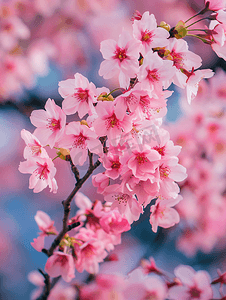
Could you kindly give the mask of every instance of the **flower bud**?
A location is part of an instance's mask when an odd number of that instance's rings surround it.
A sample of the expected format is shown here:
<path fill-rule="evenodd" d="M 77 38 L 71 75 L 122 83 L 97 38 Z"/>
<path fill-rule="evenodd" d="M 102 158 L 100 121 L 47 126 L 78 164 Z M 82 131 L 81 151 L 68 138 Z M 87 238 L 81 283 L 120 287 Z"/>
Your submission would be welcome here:
<path fill-rule="evenodd" d="M 168 31 L 170 31 L 170 25 L 163 21 L 161 21 L 159 27 L 166 29 Z"/>
<path fill-rule="evenodd" d="M 178 39 L 180 39 L 186 36 L 187 35 L 187 31 L 185 23 L 183 21 L 179 21 L 175 27 L 175 31 L 177 32 L 174 36 Z"/>
<path fill-rule="evenodd" d="M 114 99 L 112 95 L 109 95 L 105 92 L 104 92 L 100 94 L 97 99 L 99 101 L 114 101 Z"/>

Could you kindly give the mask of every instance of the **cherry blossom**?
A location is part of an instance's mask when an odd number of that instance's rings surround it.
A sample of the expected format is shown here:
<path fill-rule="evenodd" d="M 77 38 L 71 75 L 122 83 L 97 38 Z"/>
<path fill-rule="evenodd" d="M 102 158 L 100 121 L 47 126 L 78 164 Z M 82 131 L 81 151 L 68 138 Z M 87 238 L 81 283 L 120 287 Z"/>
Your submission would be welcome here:
<path fill-rule="evenodd" d="M 213 294 L 212 289 L 210 285 L 210 278 L 209 274 L 205 271 L 201 271 L 195 272 L 195 271 L 192 267 L 183 265 L 179 265 L 175 270 L 174 272 L 177 278 L 179 278 L 183 285 L 175 286 L 171 287 L 169 291 L 169 298 L 177 300 L 182 299 L 188 300 L 191 299 L 198 299 L 203 300 L 208 299 L 212 299 Z"/>
<path fill-rule="evenodd" d="M 45 145 L 49 144 L 49 145 L 52 149 L 53 147 L 57 141 L 61 138 L 64 133 L 65 126 L 66 122 L 66 116 L 65 114 L 60 107 L 56 105 L 54 100 L 48 99 L 45 105 L 45 110 L 37 110 L 33 111 L 30 118 L 33 125 L 37 127 L 34 132 L 34 135 L 40 140 L 43 145 Z"/>
<path fill-rule="evenodd" d="M 23 129 L 21 132 L 21 136 L 24 140 L 26 144 L 26 146 L 24 150 L 24 158 L 27 159 L 31 158 L 32 157 L 43 157 L 47 158 L 49 157 L 46 151 L 41 144 L 37 138 L 27 130 Z"/>
<path fill-rule="evenodd" d="M 66 148 L 71 149 L 70 151 L 70 155 L 74 165 L 83 165 L 87 158 L 88 154 L 88 149 L 93 153 L 100 154 L 103 152 L 101 142 L 96 138 L 98 137 L 96 133 L 87 126 L 83 124 L 82 126 L 80 122 L 70 122 L 66 127 L 65 132 L 66 134 L 64 138 L 59 143 L 60 146 Z"/>
<path fill-rule="evenodd" d="M 41 191 L 48 186 L 50 187 L 50 191 L 54 193 L 58 192 L 57 191 L 57 185 L 56 181 L 54 177 L 56 172 L 56 169 L 51 159 L 50 158 L 34 157 L 36 158 L 31 158 L 28 160 L 20 163 L 19 167 L 19 171 L 22 173 L 28 173 L 32 174 L 29 180 L 29 187 L 30 189 L 34 189 L 34 193 L 37 193 Z"/>
<path fill-rule="evenodd" d="M 61 275 L 63 279 L 67 282 L 70 282 L 75 276 L 75 265 L 72 256 L 68 254 L 58 251 L 57 251 L 50 257 L 49 257 L 46 263 L 45 267 L 45 271 L 52 277 L 57 277 Z"/>
<path fill-rule="evenodd" d="M 132 38 L 128 32 L 124 30 L 120 36 L 117 43 L 113 40 L 106 40 L 101 42 L 100 50 L 105 60 L 101 64 L 99 72 L 99 75 L 105 77 L 103 78 L 108 79 L 119 74 L 119 82 L 121 87 L 127 88 L 130 82 L 130 78 L 136 77 L 139 70 L 139 62 L 138 62 L 141 43 Z"/>
<path fill-rule="evenodd" d="M 42 211 L 37 211 L 37 212 L 35 216 L 35 220 L 38 225 L 41 232 L 39 233 L 39 237 L 32 242 L 31 244 L 37 251 L 41 252 L 44 247 L 44 241 L 45 237 L 50 235 L 54 235 L 58 234 L 58 233 L 53 225 L 54 223 L 49 216 L 49 215 Z"/>
<path fill-rule="evenodd" d="M 167 37 L 168 39 L 169 35 L 168 31 L 162 28 L 157 27 L 157 23 L 154 15 L 152 13 L 150 16 L 148 11 L 147 11 L 141 16 L 143 17 L 139 20 L 134 20 L 133 25 L 133 33 L 134 37 L 142 43 L 142 48 L 141 53 L 145 56 L 147 52 L 151 50 L 153 48 L 167 46 L 168 42 Z"/>
<path fill-rule="evenodd" d="M 93 122 L 93 126 L 95 130 L 96 133 L 101 137 L 107 135 L 109 141 L 113 146 L 117 146 L 119 142 L 120 138 L 120 134 L 129 132 L 132 128 L 132 122 L 131 117 L 126 114 L 126 112 L 121 109 L 119 105 L 113 106 L 115 105 L 111 102 L 102 102 L 97 104 L 96 110 L 99 118 L 98 118 Z"/>
<path fill-rule="evenodd" d="M 77 72 L 74 76 L 74 79 L 68 79 L 64 81 L 59 81 L 59 93 L 64 99 L 62 103 L 62 107 L 64 112 L 68 115 L 74 114 L 74 113 L 78 112 L 79 117 L 81 118 L 88 113 L 93 114 L 95 110 L 93 105 L 96 101 L 96 88 L 94 84 L 89 82 L 87 78 Z"/>
<path fill-rule="evenodd" d="M 157 90 L 163 86 L 163 81 L 165 80 L 169 80 L 174 76 L 175 72 L 175 68 L 173 68 L 173 63 L 170 61 L 163 60 L 158 56 L 157 52 L 153 53 L 152 51 L 149 51 L 144 58 L 144 60 L 139 72 L 138 77 L 138 79 L 141 83 L 142 88 L 146 89 L 150 89 L 150 91 Z"/>
<path fill-rule="evenodd" d="M 180 219 L 178 212 L 174 209 L 171 207 L 180 202 L 182 198 L 183 197 L 179 196 L 175 199 L 157 199 L 155 205 L 151 206 L 151 211 L 150 222 L 152 225 L 152 229 L 154 232 L 158 232 L 157 231 L 158 226 L 165 228 L 168 228 L 173 226 L 178 223 L 179 223 Z"/>

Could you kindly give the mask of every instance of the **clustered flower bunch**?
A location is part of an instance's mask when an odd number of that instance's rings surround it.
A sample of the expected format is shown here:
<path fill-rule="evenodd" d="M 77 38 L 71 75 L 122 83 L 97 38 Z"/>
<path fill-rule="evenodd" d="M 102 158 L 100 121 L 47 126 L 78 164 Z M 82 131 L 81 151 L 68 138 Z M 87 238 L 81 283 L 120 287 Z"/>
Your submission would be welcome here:
<path fill-rule="evenodd" d="M 162 300 L 166 299 L 181 300 L 201 299 L 206 300 L 215 299 L 215 292 L 212 286 L 219 285 L 220 300 L 226 299 L 222 290 L 226 282 L 226 274 L 217 269 L 218 275 L 213 281 L 207 271 L 200 270 L 196 272 L 192 267 L 185 265 L 180 265 L 175 268 L 173 275 L 158 268 L 152 256 L 148 259 L 142 259 L 140 263 L 139 267 L 130 272 L 128 276 L 116 274 L 98 274 L 88 283 L 80 285 L 76 284 L 72 287 L 61 283 L 56 283 L 51 291 L 48 299 L 52 300 L 59 299 L 67 299 L 72 300 L 76 299 L 87 300 L 94 300 L 117 299 L 128 300 L 153 299 Z M 32 271 L 29 275 L 29 281 L 38 287 L 33 292 L 31 298 L 33 300 L 37 299 L 42 292 L 44 285 L 44 277 L 37 271 Z"/>
<path fill-rule="evenodd" d="M 24 155 L 25 161 L 20 163 L 19 172 L 31 174 L 28 185 L 36 193 L 49 186 L 51 192 L 57 193 L 56 170 L 53 161 L 57 157 L 70 162 L 76 181 L 75 187 L 63 204 L 64 209 L 63 226 L 59 233 L 50 217 L 44 211 L 38 211 L 35 218 L 41 232 L 31 245 L 38 251 L 44 252 L 48 257 L 44 272 L 40 270 L 45 280 L 42 299 L 47 299 L 51 289 L 50 277 L 61 276 L 68 283 L 75 277 L 75 269 L 80 272 L 87 271 L 95 275 L 99 269 L 99 263 L 104 261 L 114 246 L 121 243 L 121 234 L 130 229 L 133 222 L 138 220 L 144 209 L 150 204 L 150 222 L 153 231 L 157 232 L 157 227 L 170 228 L 180 221 L 179 214 L 173 207 L 182 200 L 177 182 L 183 182 L 187 176 L 185 167 L 178 163 L 178 156 L 181 150 L 181 146 L 175 146 L 170 137 L 169 132 L 162 128 L 162 118 L 167 114 L 166 101 L 172 93 L 168 88 L 172 83 L 186 90 L 187 100 L 189 104 L 197 94 L 199 83 L 203 78 L 209 78 L 213 76 L 212 70 L 198 69 L 201 65 L 201 57 L 188 50 L 188 43 L 182 38 L 189 34 L 187 22 L 179 21 L 177 25 L 170 29 L 169 25 L 163 22 L 158 26 L 153 14 L 136 12 L 133 19 L 132 35 L 124 29 L 117 41 L 109 39 L 101 42 L 100 49 L 104 59 L 100 66 L 99 75 L 107 79 L 118 77 L 119 87 L 111 91 L 107 87 L 98 88 L 81 74 L 76 73 L 73 78 L 59 82 L 59 92 L 63 99 L 62 108 L 55 104 L 54 100 L 48 99 L 44 110 L 34 110 L 30 118 L 32 123 L 36 128 L 33 134 L 23 129 L 21 135 L 26 144 Z M 191 295 L 189 299 L 211 299 L 212 292 L 211 288 L 205 289 L 206 296 L 201 297 L 202 289 L 210 283 L 207 274 L 200 272 L 196 279 L 195 272 L 187 267 L 182 267 L 176 276 L 188 287 L 180 291 Z M 78 192 L 83 184 L 101 163 L 105 171 L 92 176 L 93 185 L 104 198 L 104 202 L 97 200 L 92 202 L 84 195 Z M 131 294 L 131 284 L 146 286 L 153 285 L 161 286 L 164 284 L 158 279 L 143 279 L 139 270 L 129 278 L 125 288 Z M 211 13 L 211 18 L 215 18 L 221 8 L 212 7 L 216 1 L 206 1 L 205 8 L 198 14 Z M 70 217 L 70 208 L 74 195 L 76 204 L 80 209 L 75 216 Z M 45 236 L 56 235 L 50 249 L 45 248 Z M 57 149 L 57 156 L 52 160 L 46 151 L 47 147 Z M 79 167 L 83 167 L 88 159 L 89 165 L 84 177 L 80 177 Z M 80 121 L 66 122 L 66 116 L 78 114 Z M 167 292 L 166 286 L 157 299 L 165 299 Z M 146 295 L 144 291 L 143 299 L 159 294 L 154 291 Z M 121 94 L 114 96 L 116 91 L 121 91 Z M 212 39 L 210 43 L 214 44 L 216 40 Z"/>
<path fill-rule="evenodd" d="M 181 162 L 187 168 L 188 177 L 180 186 L 182 195 L 184 200 L 178 205 L 179 214 L 183 220 L 181 236 L 178 241 L 178 247 L 189 256 L 194 255 L 199 249 L 205 253 L 209 253 L 217 243 L 219 248 L 224 246 L 225 242 L 224 238 L 226 226 L 225 185 L 226 139 L 225 135 L 226 125 L 225 108 L 226 110 L 225 93 L 225 72 L 217 70 L 216 75 L 209 80 L 208 84 L 204 81 L 200 83 L 200 88 L 197 96 L 194 102 L 189 106 L 184 103 L 182 105 L 184 117 L 178 121 L 176 127 L 174 124 L 169 126 L 172 140 L 177 144 L 184 148 L 179 157 Z"/>
<path fill-rule="evenodd" d="M 90 0 L 81 1 L 67 0 L 60 0 L 50 1 L 36 0 L 32 1 L 28 0 L 4 0 L 0 2 L 0 73 L 5 75 L 1 76 L 0 87 L 0 101 L 11 99 L 15 100 L 24 88 L 29 89 L 34 87 L 37 76 L 47 76 L 49 69 L 49 60 L 53 61 L 69 73 L 73 72 L 71 66 L 78 66 L 88 65 L 88 58 L 85 52 L 84 45 L 87 45 L 92 35 L 92 30 L 97 27 L 101 33 L 101 24 L 97 24 L 96 19 L 103 20 L 103 16 L 107 11 L 111 10 L 113 14 L 118 15 L 117 0 L 102 1 Z M 91 27 L 86 27 L 88 22 Z M 97 47 L 94 42 L 92 47 Z"/>

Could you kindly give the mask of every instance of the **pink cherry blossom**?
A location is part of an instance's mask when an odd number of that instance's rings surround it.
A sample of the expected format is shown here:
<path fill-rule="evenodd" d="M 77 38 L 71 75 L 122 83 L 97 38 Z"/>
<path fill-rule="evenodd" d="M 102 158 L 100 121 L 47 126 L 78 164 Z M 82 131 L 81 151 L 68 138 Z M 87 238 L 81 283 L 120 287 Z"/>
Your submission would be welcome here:
<path fill-rule="evenodd" d="M 147 144 L 141 145 L 134 145 L 134 149 L 132 149 L 132 154 L 128 153 L 126 153 L 120 158 L 120 162 L 124 165 L 124 167 L 129 169 L 132 170 L 133 175 L 141 180 L 146 180 L 155 173 L 155 171 L 159 165 L 159 161 L 161 158 L 160 154 L 155 150 L 151 149 Z M 138 147 L 141 146 L 143 147 Z"/>
<path fill-rule="evenodd" d="M 75 276 L 75 266 L 74 261 L 72 255 L 67 254 L 59 251 L 55 251 L 52 256 L 49 257 L 46 263 L 45 267 L 45 271 L 49 276 L 54 277 L 62 276 L 62 277 L 66 282 L 70 282 Z"/>
<path fill-rule="evenodd" d="M 65 131 L 66 135 L 64 137 L 59 143 L 60 147 L 65 147 L 63 148 L 71 149 L 70 154 L 72 161 L 75 165 L 80 164 L 78 165 L 83 165 L 87 158 L 88 154 L 88 149 L 89 149 L 91 153 L 100 154 L 102 154 L 103 150 L 101 149 L 103 148 L 101 143 L 98 138 L 97 134 L 87 126 L 83 124 L 82 126 L 80 122 L 70 122 L 66 127 Z"/>
<path fill-rule="evenodd" d="M 112 210 L 116 208 L 118 208 L 119 211 L 121 215 L 126 217 L 130 224 L 134 221 L 138 220 L 140 215 L 143 211 L 142 207 L 131 192 L 123 192 L 123 187 L 117 184 L 113 184 L 115 185 L 111 185 L 105 189 L 104 199 L 108 202 L 112 202 L 111 208 Z"/>
<path fill-rule="evenodd" d="M 25 142 L 26 144 L 26 146 L 24 150 L 24 158 L 27 159 L 31 158 L 32 157 L 43 157 L 47 158 L 49 157 L 46 151 L 41 144 L 37 138 L 27 130 L 23 129 L 21 132 L 21 136 Z"/>
<path fill-rule="evenodd" d="M 100 224 L 104 231 L 105 231 L 112 234 L 117 235 L 123 232 L 130 230 L 130 228 L 131 228 L 127 219 L 122 217 L 118 210 L 115 210 L 107 212 L 101 217 L 100 222 Z"/>
<path fill-rule="evenodd" d="M 215 11 L 221 10 L 221 9 L 225 8 L 226 5 L 225 0 L 205 0 L 205 4 L 207 4 L 208 1 L 209 3 L 209 9 Z"/>
<path fill-rule="evenodd" d="M 140 67 L 140 71 L 138 75 L 138 79 L 141 83 L 142 88 L 146 89 L 150 89 L 152 91 L 158 89 L 160 89 L 163 85 L 163 81 L 168 80 L 168 81 L 174 76 L 175 72 L 175 68 L 173 68 L 173 62 L 171 61 L 162 60 L 159 56 L 157 52 L 153 53 L 152 51 L 149 51 L 144 58 L 144 60 L 142 66 Z"/>
<path fill-rule="evenodd" d="M 54 235 L 58 233 L 53 225 L 54 223 L 49 216 L 49 215 L 42 211 L 37 211 L 36 215 L 35 216 L 35 220 L 38 225 L 41 232 L 39 233 L 39 237 L 32 242 L 31 244 L 37 251 L 41 252 L 44 247 L 44 240 L 46 236 L 54 234 L 52 235 Z"/>
<path fill-rule="evenodd" d="M 37 193 L 41 191 L 48 186 L 50 187 L 50 191 L 54 193 L 58 192 L 57 191 L 57 185 L 56 181 L 54 177 L 56 172 L 56 169 L 51 159 L 47 158 L 35 157 L 36 158 L 31 158 L 28 160 L 20 163 L 19 167 L 19 171 L 22 173 L 28 173 L 32 174 L 29 180 L 29 188 L 32 189 L 34 188 L 34 193 Z"/>
<path fill-rule="evenodd" d="M 139 70 L 139 62 L 138 62 L 141 43 L 136 40 L 130 36 L 130 35 L 125 29 L 119 37 L 118 43 L 111 39 L 107 40 L 101 42 L 100 50 L 102 54 L 105 61 L 102 62 L 100 66 L 99 75 L 104 77 L 104 79 L 108 79 L 113 77 L 119 74 L 119 82 L 121 87 L 127 88 L 130 82 L 130 78 L 135 78 Z"/>
<path fill-rule="evenodd" d="M 103 194 L 105 189 L 109 184 L 109 177 L 104 174 L 106 173 L 98 173 L 100 174 L 93 175 L 92 178 L 92 182 L 94 187 L 97 187 L 97 192 L 102 194 L 102 192 Z"/>
<path fill-rule="evenodd" d="M 183 265 L 178 265 L 180 266 L 176 267 L 174 272 L 176 277 L 182 282 L 183 286 L 179 285 L 180 286 L 173 286 L 169 291 L 169 298 L 175 300 L 182 300 L 180 299 L 188 300 L 192 299 L 207 300 L 212 299 L 213 295 L 212 289 L 210 284 L 211 282 L 209 274 L 205 271 L 201 271 L 195 272 L 195 271 L 192 267 Z"/>
<path fill-rule="evenodd" d="M 129 132 L 132 128 L 132 121 L 131 117 L 127 115 L 125 111 L 121 109 L 119 105 L 114 106 L 114 103 L 104 101 L 106 102 L 101 102 L 97 104 L 96 111 L 99 117 L 93 122 L 93 126 L 95 130 L 95 131 L 98 135 L 100 137 L 107 135 L 110 144 L 114 146 L 117 146 L 119 142 L 121 133 L 125 133 Z"/>
<path fill-rule="evenodd" d="M 105 250 L 105 246 L 102 240 L 98 239 L 95 232 L 91 229 L 81 228 L 79 232 L 79 233 L 74 236 L 78 241 L 78 243 L 74 246 L 76 246 L 76 257 L 77 255 L 75 262 L 76 268 L 79 272 L 83 272 L 83 270 L 85 270 L 93 274 L 97 273 L 99 269 L 99 263 L 103 261 L 103 259 L 107 256 L 107 252 Z M 79 242 L 79 246 L 78 245 Z"/>
<path fill-rule="evenodd" d="M 89 82 L 87 78 L 77 72 L 74 76 L 74 79 L 68 79 L 64 81 L 59 81 L 59 93 L 64 99 L 62 103 L 62 107 L 64 112 L 68 115 L 74 114 L 74 113 L 78 112 L 79 117 L 81 118 L 88 113 L 91 115 L 95 112 L 94 105 L 93 105 L 96 101 L 96 88 L 94 84 Z"/>
<path fill-rule="evenodd" d="M 148 276 L 144 275 L 140 267 L 136 269 L 130 273 L 128 278 L 126 281 L 126 287 L 124 291 L 125 300 L 130 300 L 151 299 L 155 299 L 162 300 L 166 299 L 167 293 L 167 289 L 165 284 L 159 277 L 153 276 Z"/>
<path fill-rule="evenodd" d="M 179 196 L 175 199 L 172 199 L 174 198 L 163 200 L 165 199 L 157 199 L 156 204 L 151 206 L 151 210 L 150 223 L 151 223 L 153 232 L 157 232 L 158 225 L 159 226 L 164 228 L 168 228 L 173 226 L 178 223 L 179 223 L 180 219 L 178 212 L 174 209 L 171 207 L 180 202 L 182 198 L 183 197 Z"/>
<path fill-rule="evenodd" d="M 215 73 L 211 70 L 209 69 L 201 69 L 203 70 L 198 70 L 194 72 L 191 72 L 191 73 L 188 78 L 187 83 L 186 90 L 188 103 L 190 104 L 191 102 L 195 97 L 197 95 L 199 83 L 203 78 L 211 78 L 214 74 Z"/>
<path fill-rule="evenodd" d="M 167 37 L 168 39 L 169 35 L 168 31 L 162 28 L 157 28 L 157 23 L 154 15 L 152 13 L 150 16 L 148 11 L 147 11 L 141 16 L 143 17 L 139 20 L 134 20 L 133 25 L 133 33 L 134 37 L 142 43 L 142 47 L 141 52 L 143 56 L 149 51 L 153 48 L 166 46 L 168 43 Z"/>
<path fill-rule="evenodd" d="M 186 75 L 181 72 L 181 69 L 191 70 L 192 68 L 196 69 L 200 67 L 201 65 L 202 59 L 196 54 L 191 51 L 188 50 L 188 46 L 187 42 L 182 39 L 179 40 L 175 38 L 171 38 L 167 47 L 167 51 L 168 49 L 171 53 L 165 57 L 165 58 L 173 61 L 173 65 L 176 67 L 175 74 L 173 78 L 173 83 L 182 88 L 186 87 L 186 79 L 187 79 Z"/>
<path fill-rule="evenodd" d="M 50 147 L 53 148 L 55 144 L 62 136 L 64 132 L 66 121 L 66 116 L 65 114 L 60 107 L 56 105 L 54 101 L 49 98 L 46 103 L 45 108 L 45 110 L 37 110 L 33 111 L 30 118 L 33 125 L 37 127 L 37 128 L 34 132 L 34 134 L 40 141 L 43 145 L 45 145 L 49 144 Z"/>
<path fill-rule="evenodd" d="M 108 154 L 101 157 L 103 158 L 101 158 L 104 168 L 106 169 L 105 174 L 105 175 L 109 177 L 109 178 L 116 179 L 120 176 L 120 171 L 121 173 L 122 166 L 119 160 L 119 156 L 117 155 L 115 155 L 110 152 L 108 152 Z"/>

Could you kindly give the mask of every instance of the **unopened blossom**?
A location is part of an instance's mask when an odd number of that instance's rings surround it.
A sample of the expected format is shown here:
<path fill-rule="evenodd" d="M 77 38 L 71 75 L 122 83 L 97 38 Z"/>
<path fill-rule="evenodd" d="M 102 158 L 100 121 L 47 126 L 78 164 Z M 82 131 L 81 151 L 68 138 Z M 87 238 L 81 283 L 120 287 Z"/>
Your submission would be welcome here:
<path fill-rule="evenodd" d="M 100 50 L 102 54 L 105 61 L 102 62 L 100 66 L 99 75 L 104 77 L 104 79 L 109 79 L 119 74 L 119 82 L 121 87 L 127 88 L 130 82 L 130 78 L 135 78 L 139 70 L 139 55 L 141 44 L 140 42 L 130 36 L 130 35 L 125 29 L 119 37 L 118 43 L 115 41 L 110 39 L 101 42 Z"/>
<path fill-rule="evenodd" d="M 143 56 L 145 56 L 147 52 L 151 50 L 153 48 L 166 46 L 168 43 L 167 37 L 168 39 L 169 35 L 168 31 L 162 28 L 158 27 L 157 28 L 157 23 L 154 15 L 152 13 L 150 16 L 148 11 L 147 11 L 141 16 L 143 17 L 139 20 L 134 20 L 133 25 L 133 33 L 134 37 L 142 43 L 142 47 L 141 52 Z"/>
<path fill-rule="evenodd" d="M 212 289 L 210 284 L 211 282 L 209 274 L 205 271 L 201 271 L 195 272 L 195 271 L 192 267 L 184 265 L 179 265 L 179 266 L 175 268 L 174 272 L 176 277 L 180 280 L 183 285 L 174 286 L 169 289 L 169 293 L 168 296 L 170 299 L 177 300 L 182 300 L 180 299 L 187 300 L 193 299 L 202 300 L 208 300 L 212 299 L 213 295 Z"/>
<path fill-rule="evenodd" d="M 80 164 L 78 165 L 83 165 L 87 158 L 88 154 L 88 148 L 91 153 L 100 154 L 103 152 L 102 147 L 102 145 L 98 138 L 97 134 L 87 126 L 83 124 L 82 126 L 80 122 L 71 122 L 66 126 L 65 133 L 66 133 L 64 139 L 61 140 L 59 144 L 60 146 L 65 148 L 70 149 L 70 154 L 73 164 L 75 165 Z"/>
<path fill-rule="evenodd" d="M 35 216 L 35 220 L 38 226 L 41 231 L 38 236 L 36 240 L 35 238 L 33 243 L 32 241 L 31 245 L 38 251 L 41 252 L 44 247 L 44 240 L 46 236 L 50 235 L 54 235 L 58 233 L 53 225 L 54 223 L 49 216 L 49 215 L 42 211 L 37 211 L 36 215 Z"/>
<path fill-rule="evenodd" d="M 44 157 L 48 158 L 49 157 L 46 151 L 43 147 L 43 146 L 35 136 L 28 131 L 24 129 L 21 132 L 21 136 L 25 142 L 26 144 L 26 146 L 24 150 L 24 157 L 25 159 L 29 159 L 31 157 Z"/>
<path fill-rule="evenodd" d="M 58 90 L 60 94 L 64 99 L 62 103 L 62 108 L 66 115 L 70 115 L 78 112 L 78 116 L 81 118 L 87 114 L 87 113 L 91 115 L 95 112 L 94 106 L 93 104 L 97 101 L 96 88 L 94 84 L 89 82 L 87 78 L 77 72 L 74 76 L 74 79 L 69 79 L 59 82 L 59 88 Z"/>
<path fill-rule="evenodd" d="M 45 267 L 45 271 L 49 276 L 54 277 L 62 276 L 62 277 L 66 282 L 70 282 L 75 276 L 75 266 L 74 261 L 72 255 L 67 254 L 63 252 L 57 251 L 55 251 L 52 256 L 49 257 L 46 263 Z"/>
<path fill-rule="evenodd" d="M 56 169 L 51 159 L 47 158 L 35 157 L 36 158 L 31 158 L 28 160 L 20 163 L 19 167 L 19 171 L 22 173 L 28 173 L 33 174 L 30 176 L 29 183 L 29 187 L 30 189 L 34 189 L 34 193 L 37 193 L 41 191 L 48 186 L 50 187 L 50 191 L 56 194 L 58 186 L 54 177 L 56 172 Z"/>
<path fill-rule="evenodd" d="M 49 98 L 46 103 L 45 106 L 45 110 L 34 110 L 31 115 L 30 117 L 31 121 L 32 124 L 37 127 L 34 132 L 34 134 L 40 141 L 43 145 L 45 145 L 49 144 L 50 147 L 53 148 L 56 142 L 61 138 L 64 133 L 65 126 L 66 122 L 66 116 L 65 114 L 59 106 L 55 104 L 55 101 Z"/>
<path fill-rule="evenodd" d="M 178 212 L 173 208 L 171 207 L 173 206 L 180 202 L 182 198 L 183 197 L 179 196 L 175 199 L 171 198 L 172 199 L 157 199 L 156 204 L 151 206 L 151 210 L 150 223 L 151 223 L 153 232 L 157 232 L 158 225 L 159 226 L 164 228 L 168 228 L 173 226 L 178 223 L 179 223 L 180 219 Z"/>

